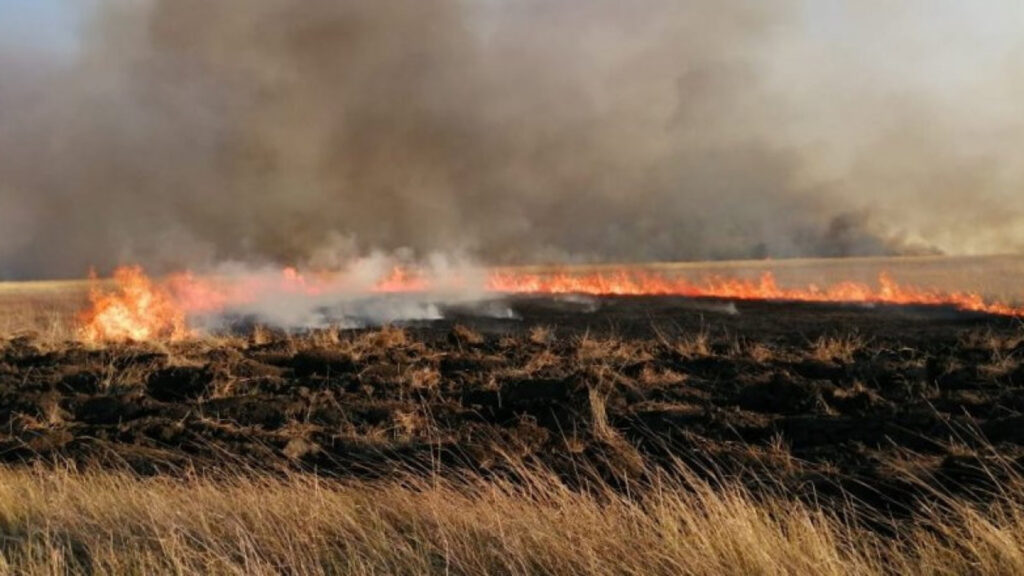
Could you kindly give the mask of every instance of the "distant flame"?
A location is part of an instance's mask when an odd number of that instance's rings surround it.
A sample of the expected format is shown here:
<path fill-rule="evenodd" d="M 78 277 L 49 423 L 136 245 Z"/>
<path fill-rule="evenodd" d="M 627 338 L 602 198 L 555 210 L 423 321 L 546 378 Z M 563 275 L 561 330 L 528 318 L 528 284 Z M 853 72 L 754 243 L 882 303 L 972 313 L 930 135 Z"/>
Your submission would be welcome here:
<path fill-rule="evenodd" d="M 493 273 L 489 278 L 488 289 L 497 292 L 516 294 L 568 294 L 636 296 L 655 295 L 716 298 L 739 300 L 772 300 L 806 302 L 867 303 L 901 305 L 923 305 L 948 306 L 959 310 L 1009 316 L 1024 316 L 1024 307 L 989 301 L 977 293 L 949 292 L 901 285 L 884 272 L 879 275 L 878 289 L 862 282 L 841 282 L 824 288 L 814 285 L 801 288 L 781 288 L 771 272 L 764 272 L 758 280 L 712 277 L 696 282 L 683 278 L 658 274 L 638 269 L 622 269 L 609 272 L 536 274 L 513 271 Z"/>
<path fill-rule="evenodd" d="M 139 267 L 123 267 L 114 273 L 115 290 L 107 293 L 94 286 L 90 294 L 91 307 L 81 315 L 83 339 L 88 341 L 151 340 L 179 340 L 191 336 L 186 320 L 193 315 L 215 313 L 284 294 L 322 297 L 337 294 L 341 297 L 363 294 L 428 292 L 434 289 L 451 289 L 466 283 L 460 278 L 434 278 L 416 269 L 393 267 L 369 284 L 348 282 L 344 275 L 333 274 L 305 275 L 293 268 L 285 268 L 275 275 L 257 275 L 238 278 L 207 278 L 185 272 L 154 283 Z M 771 271 L 754 280 L 712 276 L 697 282 L 675 275 L 654 272 L 637 265 L 604 272 L 561 271 L 536 273 L 518 269 L 495 270 L 486 274 L 481 291 L 490 293 L 551 295 L 576 294 L 599 296 L 674 296 L 739 300 L 758 300 L 948 306 L 959 310 L 1007 316 L 1024 316 L 1024 306 L 990 301 L 975 293 L 951 292 L 901 285 L 885 273 L 880 274 L 877 287 L 858 282 L 841 282 L 825 287 L 811 285 L 801 288 L 780 287 Z"/>
<path fill-rule="evenodd" d="M 388 275 L 378 281 L 374 287 L 374 292 L 385 293 L 425 292 L 431 290 L 431 285 L 428 279 L 424 277 L 415 271 L 400 267 L 394 267 Z"/>

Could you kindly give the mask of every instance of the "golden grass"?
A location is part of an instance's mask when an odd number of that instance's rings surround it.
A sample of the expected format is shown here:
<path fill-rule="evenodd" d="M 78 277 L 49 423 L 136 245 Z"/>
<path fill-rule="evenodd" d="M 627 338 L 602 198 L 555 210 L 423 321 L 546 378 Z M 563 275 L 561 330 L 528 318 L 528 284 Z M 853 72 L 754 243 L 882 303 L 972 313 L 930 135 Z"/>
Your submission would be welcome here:
<path fill-rule="evenodd" d="M 74 296 L 45 294 L 12 296 L 7 294 L 0 294 L 0 335 L 8 336 L 31 333 L 41 340 L 56 342 L 75 339 L 77 330 L 76 315 L 82 307 L 82 302 Z"/>
<path fill-rule="evenodd" d="M 811 343 L 811 354 L 813 358 L 822 362 L 832 362 L 853 363 L 855 354 L 864 348 L 866 344 L 865 340 L 856 333 L 830 336 L 821 336 Z"/>
<path fill-rule="evenodd" d="M 141 478 L 125 473 L 38 469 L 0 469 L 0 572 L 24 574 L 565 574 L 1012 574 L 1024 572 L 1024 511 L 1015 492 L 998 505 L 984 510 L 939 497 L 917 526 L 899 539 L 884 538 L 832 513 L 782 497 L 758 500 L 738 487 L 713 488 L 684 474 L 682 480 L 656 481 L 640 492 L 624 494 L 593 483 L 587 491 L 572 490 L 546 472 L 533 470 L 518 482 L 470 477 L 457 480 L 405 477 L 382 481 L 332 481 L 308 475 L 275 478 L 245 474 L 218 478 Z"/>
<path fill-rule="evenodd" d="M 280 477 L 245 474 L 189 478 L 141 478 L 128 473 L 44 468 L 0 468 L 0 574 L 546 574 L 1024 574 L 1024 482 L 1016 477 L 1002 484 L 996 503 L 984 507 L 938 493 L 916 521 L 899 525 L 898 538 L 885 538 L 837 512 L 798 502 L 791 493 L 756 497 L 737 485 L 711 486 L 684 472 L 623 494 L 592 480 L 588 490 L 572 490 L 545 470 L 521 471 L 522 480 L 401 476 L 382 481 L 333 481 L 302 474 Z M 73 337 L 73 317 L 85 297 L 82 284 L 0 285 L 0 335 L 30 331 L 55 342 Z M 398 328 L 344 337 L 334 330 L 310 335 L 310 345 L 341 348 L 355 355 L 409 345 L 408 335 Z M 615 363 L 635 352 L 614 338 L 583 338 L 575 351 L 580 361 Z M 852 334 L 810 342 L 809 354 L 820 359 L 849 361 L 866 343 Z M 712 354 L 710 335 L 704 330 L 660 343 L 689 358 Z M 601 389 L 590 388 L 588 400 L 602 440 L 615 442 L 615 430 L 608 424 Z M 992 350 L 992 369 L 1002 371 L 1019 359 L 1004 353 L 1008 342 L 981 342 Z M 532 354 L 525 370 L 542 371 L 559 359 L 547 348 Z M 406 376 L 422 388 L 438 385 L 437 371 L 412 369 Z M 553 328 L 536 328 L 526 339 L 539 346 L 554 342 Z M 756 343 L 736 350 L 759 360 L 777 353 Z M 104 384 L 116 388 L 133 378 L 111 366 Z M 419 427 L 417 413 L 396 416 L 396 430 Z M 685 375 L 646 371 L 643 380 L 680 381 Z M 272 336 L 262 328 L 252 334 L 252 344 L 268 342 Z"/>

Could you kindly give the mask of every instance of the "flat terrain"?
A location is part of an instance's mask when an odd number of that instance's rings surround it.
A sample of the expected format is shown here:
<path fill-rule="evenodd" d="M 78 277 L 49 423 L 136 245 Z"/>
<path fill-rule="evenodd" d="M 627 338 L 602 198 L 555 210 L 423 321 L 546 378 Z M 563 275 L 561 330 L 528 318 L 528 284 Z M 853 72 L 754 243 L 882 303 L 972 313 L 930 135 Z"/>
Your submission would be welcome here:
<path fill-rule="evenodd" d="M 780 287 L 803 288 L 813 285 L 825 287 L 842 282 L 857 282 L 876 287 L 880 274 L 885 273 L 901 285 L 950 292 L 972 292 L 994 301 L 1017 303 L 1024 301 L 1024 256 L 990 256 L 986 257 L 948 257 L 808 259 L 672 263 L 630 264 L 632 271 L 647 271 L 668 278 L 677 276 L 698 283 L 710 277 L 756 280 L 766 272 L 772 272 Z M 0 282 L 0 336 L 32 331 L 49 339 L 69 339 L 75 336 L 76 315 L 86 305 L 89 287 L 111 288 L 109 281 L 66 280 L 41 282 Z M 538 273 L 564 272 L 579 274 L 613 272 L 622 268 L 618 264 L 603 265 L 539 266 L 508 268 L 509 271 Z"/>
<path fill-rule="evenodd" d="M 0 573 L 277 573 L 746 574 L 1019 573 L 1024 560 L 1024 324 L 1021 319 L 960 312 L 944 307 L 875 306 L 648 297 L 518 297 L 440 307 L 442 320 L 354 330 L 333 328 L 291 333 L 269 329 L 248 317 L 231 318 L 221 332 L 184 342 L 87 345 L 73 340 L 75 312 L 84 304 L 87 283 L 0 286 L 0 458 Z M 382 296 L 373 306 L 401 306 L 406 296 Z"/>
<path fill-rule="evenodd" d="M 362 331 L 321 330 L 296 337 L 255 328 L 248 335 L 164 345 L 114 345 L 98 348 L 19 337 L 3 341 L 0 358 L 0 459 L 13 464 L 68 459 L 84 464 L 123 466 L 148 474 L 241 465 L 269 471 L 312 470 L 337 476 L 380 477 L 401 469 L 465 469 L 481 473 L 500 473 L 512 458 L 538 461 L 570 479 L 584 465 L 611 482 L 642 476 L 650 463 L 670 467 L 675 459 L 750 482 L 773 480 L 822 495 L 854 495 L 873 507 L 896 513 L 913 489 L 902 476 L 908 466 L 928 485 L 966 491 L 991 487 L 983 468 L 993 449 L 1001 460 L 1015 461 L 1024 454 L 1024 335 L 1019 320 L 964 314 L 945 309 L 703 301 L 667 298 L 521 299 L 505 302 L 517 319 L 483 319 L 476 308 L 448 310 L 444 321 Z"/>

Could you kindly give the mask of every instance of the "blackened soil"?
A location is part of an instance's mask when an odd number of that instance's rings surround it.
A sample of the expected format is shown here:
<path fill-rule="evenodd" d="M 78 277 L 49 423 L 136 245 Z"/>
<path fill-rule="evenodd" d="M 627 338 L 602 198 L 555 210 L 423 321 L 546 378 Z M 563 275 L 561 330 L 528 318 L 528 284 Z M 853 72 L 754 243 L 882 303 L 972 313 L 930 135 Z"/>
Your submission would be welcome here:
<path fill-rule="evenodd" d="M 309 470 L 348 476 L 381 476 L 398 469 L 466 468 L 487 474 L 508 472 L 510 461 L 538 461 L 574 480 L 586 468 L 616 483 L 642 479 L 654 469 L 684 463 L 709 475 L 794 489 L 816 499 L 853 499 L 894 515 L 929 488 L 980 495 L 1024 461 L 1024 335 L 1018 320 L 959 313 L 948 309 L 725 302 L 661 298 L 523 299 L 504 304 L 506 319 L 488 318 L 472 307 L 447 310 L 448 321 L 364 331 L 324 331 L 297 336 L 257 334 L 171 345 L 133 344 L 94 349 L 71 343 L 55 346 L 27 337 L 0 339 L 0 459 L 10 464 L 71 459 L 83 465 L 127 466 L 143 473 L 176 473 L 188 469 Z"/>

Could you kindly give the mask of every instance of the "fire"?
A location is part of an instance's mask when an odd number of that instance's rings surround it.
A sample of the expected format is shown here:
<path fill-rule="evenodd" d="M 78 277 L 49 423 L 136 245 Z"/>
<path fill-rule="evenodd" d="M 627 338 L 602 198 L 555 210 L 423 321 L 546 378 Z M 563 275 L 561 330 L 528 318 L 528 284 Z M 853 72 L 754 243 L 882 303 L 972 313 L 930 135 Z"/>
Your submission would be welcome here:
<path fill-rule="evenodd" d="M 179 340 L 188 337 L 185 311 L 173 297 L 168 289 L 155 283 L 138 267 L 123 267 L 115 271 L 114 278 L 116 289 L 106 294 L 95 285 L 91 288 L 89 297 L 91 305 L 81 316 L 82 325 L 81 335 L 84 340 L 92 342 L 103 341 L 122 341 L 126 340 L 141 341 L 157 339 Z"/>
<path fill-rule="evenodd" d="M 904 305 L 948 306 L 959 310 L 1007 316 L 1024 316 L 1024 307 L 988 301 L 978 293 L 951 292 L 901 285 L 884 272 L 880 274 L 877 288 L 865 283 L 842 282 L 826 287 L 811 285 L 801 288 L 780 288 L 772 272 L 765 272 L 756 280 L 718 277 L 712 276 L 697 283 L 685 278 L 668 276 L 637 269 L 621 269 L 611 272 L 534 274 L 512 271 L 495 273 L 490 276 L 488 289 L 495 292 L 515 294 L 581 294 L 597 296 L 638 296 L 653 295 L 740 300 L 768 300 L 806 302 L 858 303 Z"/>
<path fill-rule="evenodd" d="M 959 310 L 998 315 L 1024 317 L 1024 306 L 988 300 L 976 293 L 952 292 L 902 285 L 885 273 L 880 274 L 877 285 L 854 282 L 841 282 L 828 286 L 782 287 L 770 271 L 755 279 L 712 276 L 698 281 L 637 266 L 604 271 L 583 271 L 567 269 L 561 271 L 535 272 L 519 269 L 493 270 L 482 275 L 484 286 L 470 286 L 462 277 L 435 278 L 424 271 L 402 267 L 394 267 L 379 273 L 380 277 L 369 283 L 346 278 L 344 274 L 305 274 L 292 267 L 276 273 L 247 275 L 231 278 L 205 277 L 186 272 L 155 282 L 138 267 L 119 268 L 114 275 L 115 290 L 106 293 L 95 286 L 90 293 L 90 308 L 82 314 L 81 336 L 87 341 L 150 340 L 158 339 L 177 340 L 189 337 L 188 320 L 190 316 L 214 313 L 283 296 L 316 297 L 346 296 L 386 293 L 418 293 L 457 288 L 476 288 L 484 293 L 553 295 L 576 294 L 599 296 L 673 296 L 738 300 L 761 300 L 943 306 Z"/>
<path fill-rule="evenodd" d="M 381 293 L 394 293 L 425 292 L 430 290 L 431 286 L 428 280 L 415 271 L 400 267 L 394 267 L 387 276 L 381 279 L 375 284 L 374 291 Z"/>

